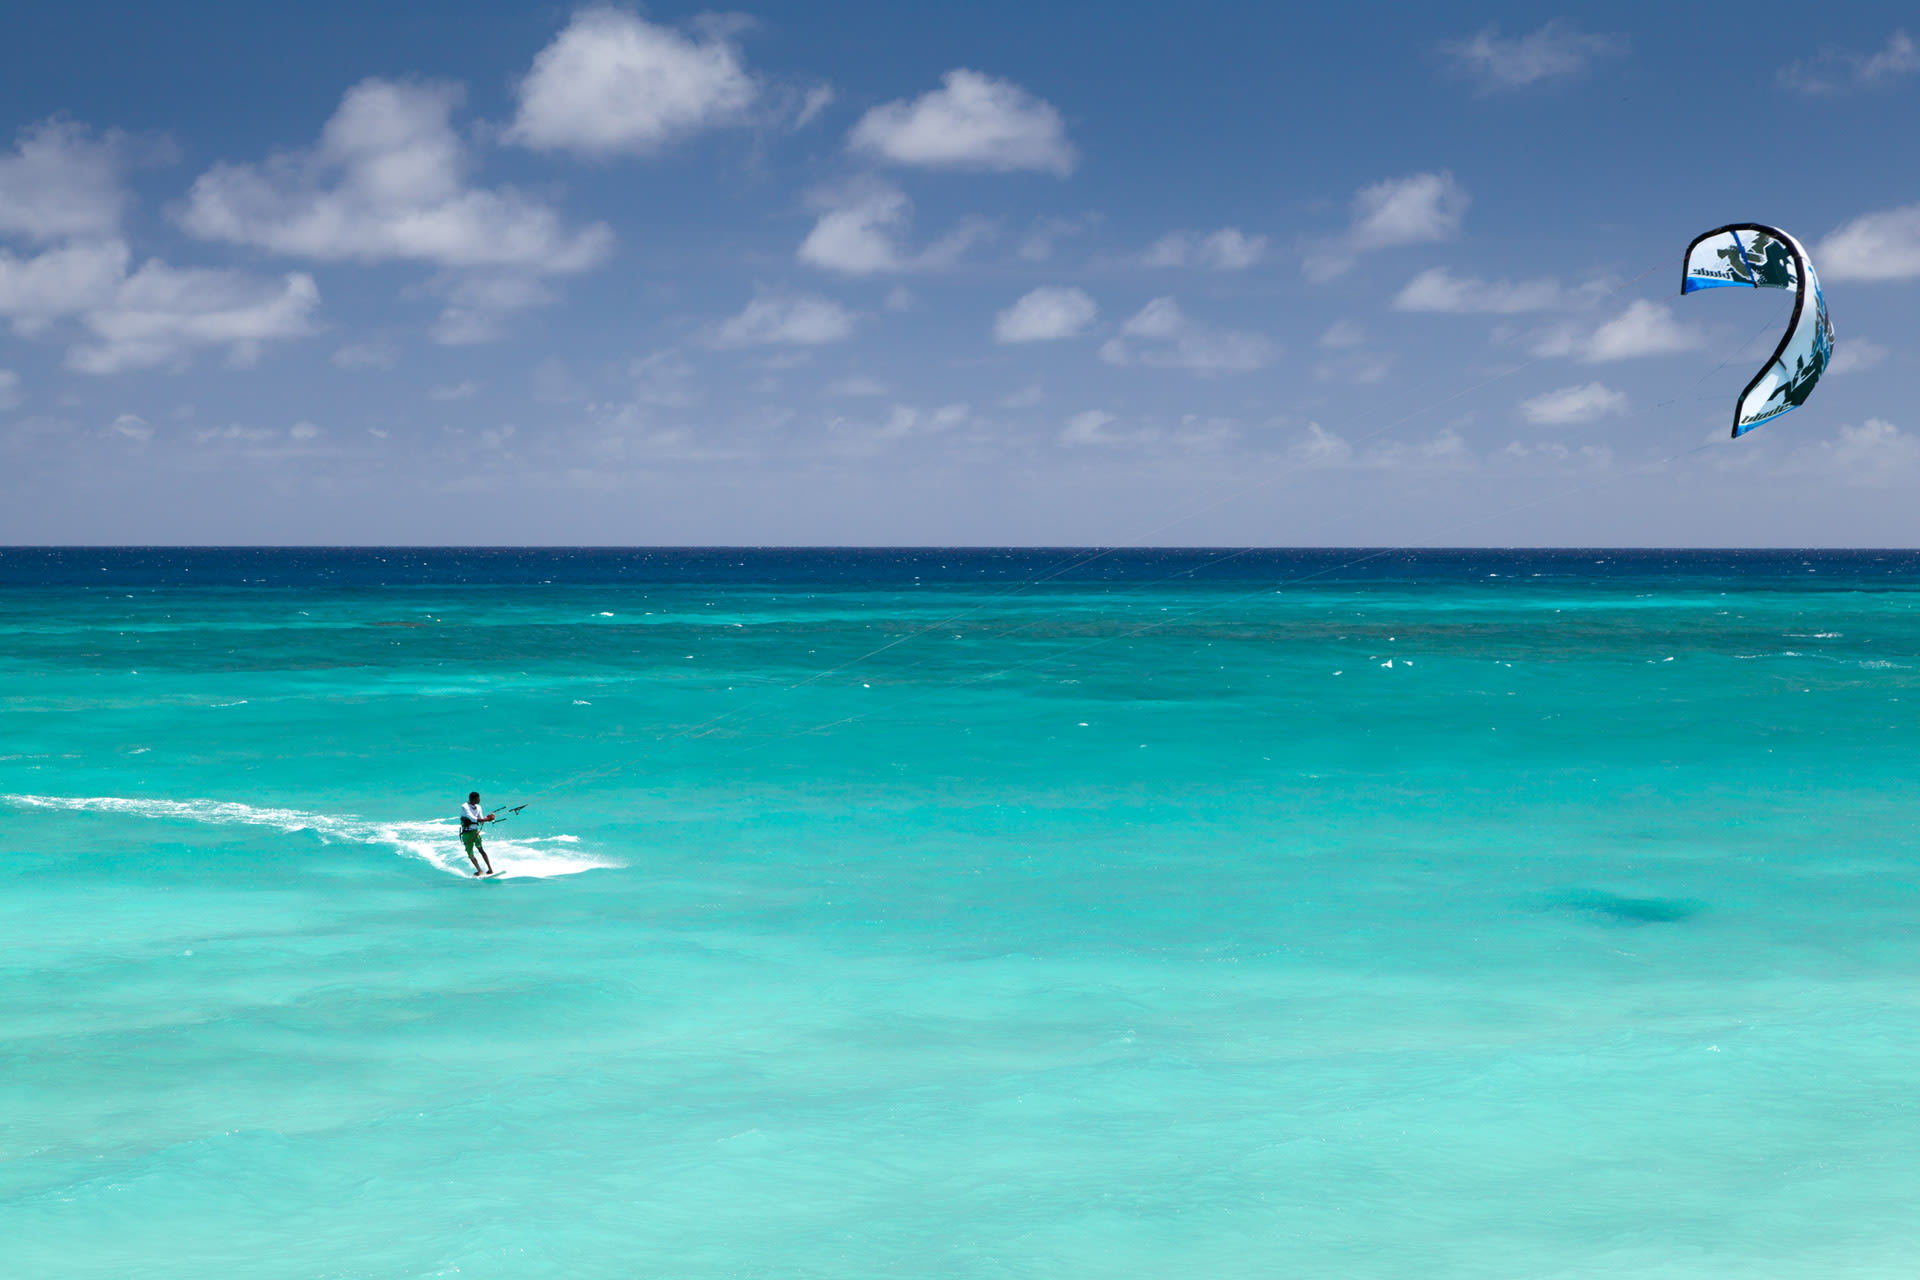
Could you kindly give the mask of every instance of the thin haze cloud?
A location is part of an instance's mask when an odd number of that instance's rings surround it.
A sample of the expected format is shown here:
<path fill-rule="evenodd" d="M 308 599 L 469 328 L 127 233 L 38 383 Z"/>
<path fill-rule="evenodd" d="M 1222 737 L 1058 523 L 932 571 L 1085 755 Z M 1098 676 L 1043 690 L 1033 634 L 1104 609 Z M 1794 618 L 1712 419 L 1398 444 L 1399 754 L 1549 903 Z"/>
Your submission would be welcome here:
<path fill-rule="evenodd" d="M 1526 36 L 1502 38 L 1496 25 L 1487 27 L 1469 39 L 1444 42 L 1439 48 L 1456 73 L 1474 82 L 1480 93 L 1493 93 L 1523 89 L 1548 80 L 1573 76 L 1583 71 L 1596 59 L 1624 54 L 1628 48 L 1624 37 L 1583 32 L 1572 24 L 1556 18 Z"/>

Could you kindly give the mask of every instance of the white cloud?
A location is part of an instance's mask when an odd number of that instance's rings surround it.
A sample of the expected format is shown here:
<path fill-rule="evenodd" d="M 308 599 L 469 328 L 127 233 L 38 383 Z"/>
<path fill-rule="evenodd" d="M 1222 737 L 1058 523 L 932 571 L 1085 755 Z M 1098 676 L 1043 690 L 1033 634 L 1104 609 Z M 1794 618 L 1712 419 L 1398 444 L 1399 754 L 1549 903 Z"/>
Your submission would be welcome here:
<path fill-rule="evenodd" d="M 126 438 L 144 442 L 149 441 L 153 435 L 153 429 L 141 416 L 131 413 L 122 413 L 115 418 L 109 429 Z"/>
<path fill-rule="evenodd" d="M 1079 334 L 1096 319 L 1098 310 L 1096 303 L 1083 291 L 1070 287 L 1041 287 L 1029 292 L 996 316 L 993 331 L 994 340 L 1001 343 L 1016 343 L 1062 339 Z"/>
<path fill-rule="evenodd" d="M 718 30 L 699 40 L 616 8 L 594 7 L 577 12 L 570 23 L 535 59 L 531 70 L 518 87 L 519 109 L 505 139 L 539 150 L 566 150 L 594 156 L 651 152 L 694 132 L 740 120 L 757 97 L 756 82 L 742 67 L 738 50 Z M 810 97 L 802 110 L 802 123 L 826 105 L 827 98 Z"/>
<path fill-rule="evenodd" d="M 1497 27 L 1489 26 L 1470 39 L 1442 43 L 1441 50 L 1458 72 L 1475 81 L 1482 93 L 1519 89 L 1545 80 L 1576 74 L 1597 58 L 1625 53 L 1628 44 L 1623 37 L 1584 33 L 1570 23 L 1554 19 L 1527 36 L 1500 38 Z"/>
<path fill-rule="evenodd" d="M 862 376 L 850 376 L 830 382 L 825 389 L 825 394 L 842 397 L 856 397 L 881 396 L 887 394 L 887 387 L 877 380 Z"/>
<path fill-rule="evenodd" d="M 1861 487 L 1888 487 L 1908 484 L 1916 465 L 1920 465 L 1920 440 L 1884 419 L 1870 418 L 1858 427 L 1841 426 L 1833 439 L 1796 450 L 1789 468 L 1796 474 L 1803 474 L 1809 464 L 1820 465 L 1837 474 L 1845 482 Z"/>
<path fill-rule="evenodd" d="M 895 101 L 870 109 L 850 132 L 849 147 L 895 163 L 928 167 L 1005 172 L 1023 170 L 1046 171 L 1064 177 L 1074 168 L 1076 157 L 1057 109 L 1014 84 L 966 69 L 956 69 L 943 76 L 943 87 L 912 101 Z"/>
<path fill-rule="evenodd" d="M 228 270 L 175 269 L 155 258 L 128 275 L 131 256 L 126 243 L 116 240 L 67 244 L 24 259 L 0 250 L 0 316 L 11 318 L 15 332 L 28 336 L 42 332 L 56 320 L 79 319 L 94 340 L 68 349 L 65 365 L 80 372 L 108 374 L 128 369 L 180 364 L 196 347 L 225 346 L 234 365 L 251 364 L 262 341 L 308 335 L 319 295 L 311 276 L 299 272 L 275 281 Z"/>
<path fill-rule="evenodd" d="M 124 283 L 132 255 L 124 241 L 115 239 L 95 242 L 83 242 L 50 249 L 30 258 L 20 258 L 0 249 L 0 314 L 12 319 L 15 331 L 27 336 L 40 330 L 51 320 L 108 306 Z"/>
<path fill-rule="evenodd" d="M 1536 357 L 1573 357 L 1589 363 L 1599 363 L 1622 359 L 1671 354 L 1700 348 L 1705 340 L 1700 332 L 1675 320 L 1666 306 L 1643 298 L 1632 302 L 1624 312 L 1589 332 L 1569 325 L 1555 328 L 1539 336 L 1531 348 Z"/>
<path fill-rule="evenodd" d="M 1862 215 L 1825 238 L 1814 255 L 1820 272 L 1827 280 L 1879 281 L 1909 279 L 1920 275 L 1920 203 L 1891 210 Z"/>
<path fill-rule="evenodd" d="M 715 334 L 715 344 L 726 347 L 779 344 L 790 345 L 816 345 L 844 340 L 852 333 L 854 320 L 853 315 L 835 301 L 812 295 L 755 299 L 740 313 L 721 323 Z"/>
<path fill-rule="evenodd" d="M 1443 241 L 1456 235 L 1472 199 L 1448 171 L 1437 171 L 1390 179 L 1361 189 L 1354 197 L 1350 227 L 1343 236 L 1311 247 L 1302 265 L 1311 279 L 1324 280 L 1348 271 L 1358 253 L 1413 244 Z"/>
<path fill-rule="evenodd" d="M 1887 348 L 1864 338 L 1852 337 L 1843 342 L 1836 342 L 1832 361 L 1827 371 L 1837 375 L 1844 375 L 1866 370 L 1879 364 L 1889 353 Z"/>
<path fill-rule="evenodd" d="M 1028 408 L 1038 406 L 1046 397 L 1041 385 L 1034 384 L 1007 395 L 997 402 L 998 406 L 1004 408 Z"/>
<path fill-rule="evenodd" d="M 568 231 L 552 208 L 509 188 L 489 190 L 466 185 L 470 159 L 449 118 L 461 95 L 456 87 L 367 80 L 350 89 L 313 150 L 275 157 L 264 165 L 219 165 L 200 177 L 191 188 L 181 222 L 193 234 L 321 260 L 418 261 L 448 268 L 510 270 L 542 275 L 584 271 L 605 257 L 613 237 L 604 223 Z"/>
<path fill-rule="evenodd" d="M 1100 410 L 1089 410 L 1074 415 L 1068 419 L 1060 435 L 1060 442 L 1067 445 L 1109 445 L 1121 443 L 1121 439 L 1105 430 L 1118 419 L 1114 415 Z"/>
<path fill-rule="evenodd" d="M 1204 376 L 1251 371 L 1271 364 L 1278 356 L 1280 348 L 1263 334 L 1247 331 L 1215 330 L 1189 319 L 1170 296 L 1152 300 L 1122 326 L 1121 335 L 1101 345 L 1100 358 L 1110 364 L 1182 369 Z"/>
<path fill-rule="evenodd" d="M 1834 93 L 1845 82 L 1870 86 L 1884 83 L 1900 76 L 1920 72 L 1920 52 L 1904 30 L 1895 30 L 1883 48 L 1868 56 L 1834 49 L 1826 51 L 1815 58 L 1794 63 L 1780 70 L 1780 81 L 1788 87 L 1810 94 Z"/>
<path fill-rule="evenodd" d="M 1305 435 L 1289 446 L 1288 453 L 1293 460 L 1310 465 L 1338 465 L 1352 461 L 1353 451 L 1351 444 L 1337 433 L 1328 431 L 1317 422 L 1309 424 Z"/>
<path fill-rule="evenodd" d="M 1181 267 L 1192 265 L 1218 270 L 1243 270 L 1255 265 L 1264 258 L 1269 246 L 1268 237 L 1261 235 L 1248 236 L 1237 228 L 1227 227 L 1204 236 L 1184 231 L 1171 232 L 1156 242 L 1142 255 L 1142 265 L 1153 267 Z"/>
<path fill-rule="evenodd" d="M 1431 268 L 1414 277 L 1395 298 L 1392 304 L 1395 310 L 1421 312 L 1510 314 L 1551 309 L 1563 300 L 1559 283 L 1551 278 L 1517 282 L 1484 280 L 1454 276 L 1444 268 Z"/>
<path fill-rule="evenodd" d="M 799 105 L 794 109 L 792 127 L 796 130 L 803 128 L 824 112 L 826 108 L 836 100 L 837 94 L 831 86 L 822 84 L 811 87 L 802 95 Z"/>
<path fill-rule="evenodd" d="M 1456 234 L 1471 198 L 1455 181 L 1450 172 L 1440 171 L 1384 181 L 1363 189 L 1355 196 L 1353 223 L 1348 241 L 1356 249 L 1373 249 L 1446 240 Z"/>
<path fill-rule="evenodd" d="M 1320 346 L 1336 350 L 1357 348 L 1366 342 L 1366 333 L 1363 327 L 1355 322 L 1343 319 L 1330 326 L 1317 341 Z"/>
<path fill-rule="evenodd" d="M 429 399 L 438 402 L 450 402 L 470 399 L 479 391 L 479 385 L 471 380 L 466 380 L 455 384 L 432 387 L 428 393 Z"/>
<path fill-rule="evenodd" d="M 867 275 L 942 268 L 951 264 L 988 231 L 984 224 L 969 221 L 918 253 L 909 252 L 902 240 L 912 218 L 912 205 L 904 193 L 887 183 L 869 181 L 815 194 L 814 203 L 824 211 L 796 253 L 802 263 L 850 275 Z"/>
<path fill-rule="evenodd" d="M 1567 425 L 1591 422 L 1603 416 L 1623 414 L 1627 408 L 1627 398 L 1624 393 L 1609 389 L 1597 381 L 1581 385 L 1571 386 L 1537 396 L 1520 403 L 1520 412 L 1527 421 L 1539 425 Z"/>
<path fill-rule="evenodd" d="M 10 410 L 18 407 L 25 400 L 21 390 L 21 380 L 17 372 L 9 370 L 0 370 L 0 411 Z"/>
<path fill-rule="evenodd" d="M 878 439 L 888 440 L 931 435 L 946 432 L 967 422 L 970 416 L 970 406 L 964 403 L 946 405 L 930 411 L 903 405 L 894 406 L 889 419 L 872 434 Z"/>
<path fill-rule="evenodd" d="M 121 158 L 115 139 L 97 140 L 84 127 L 68 122 L 48 121 L 22 130 L 14 152 L 0 154 L 0 232 L 18 234 L 37 241 L 111 237 L 118 231 L 126 199 L 120 180 Z"/>
<path fill-rule="evenodd" d="M 105 374 L 181 363 L 196 346 L 225 346 L 231 363 L 242 366 L 252 364 L 263 341 L 304 336 L 312 331 L 310 316 L 320 299 L 312 277 L 295 272 L 276 282 L 225 270 L 175 269 L 153 259 L 120 284 L 111 301 L 84 314 L 84 323 L 99 341 L 74 346 L 66 354 L 66 367 L 84 373 Z"/>
<path fill-rule="evenodd" d="M 1601 362 L 1652 355 L 1660 355 L 1697 348 L 1703 343 L 1699 332 L 1675 321 L 1666 306 L 1643 299 L 1634 302 L 1618 317 L 1601 325 L 1586 343 L 1581 355 L 1587 362 Z"/>
<path fill-rule="evenodd" d="M 430 329 L 431 336 L 442 345 L 469 345 L 496 341 L 505 335 L 505 319 L 511 312 L 554 302 L 558 296 L 546 282 L 530 272 L 500 271 L 496 272 L 456 272 L 444 274 L 431 284 L 430 291 L 448 298 L 447 305 Z"/>
<path fill-rule="evenodd" d="M 397 363 L 398 353 L 391 345 L 377 342 L 352 343 L 335 351 L 331 359 L 337 367 L 349 370 L 357 370 L 373 368 L 390 369 Z"/>

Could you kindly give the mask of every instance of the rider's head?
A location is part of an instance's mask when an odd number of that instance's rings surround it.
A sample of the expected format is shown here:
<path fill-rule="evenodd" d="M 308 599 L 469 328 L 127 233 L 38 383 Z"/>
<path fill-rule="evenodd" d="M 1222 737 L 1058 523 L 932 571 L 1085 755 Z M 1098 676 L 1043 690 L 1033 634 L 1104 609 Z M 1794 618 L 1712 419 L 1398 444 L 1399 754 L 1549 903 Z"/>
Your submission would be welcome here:
<path fill-rule="evenodd" d="M 480 799 L 480 793 L 471 791 L 468 798 L 470 803 L 477 803 Z"/>

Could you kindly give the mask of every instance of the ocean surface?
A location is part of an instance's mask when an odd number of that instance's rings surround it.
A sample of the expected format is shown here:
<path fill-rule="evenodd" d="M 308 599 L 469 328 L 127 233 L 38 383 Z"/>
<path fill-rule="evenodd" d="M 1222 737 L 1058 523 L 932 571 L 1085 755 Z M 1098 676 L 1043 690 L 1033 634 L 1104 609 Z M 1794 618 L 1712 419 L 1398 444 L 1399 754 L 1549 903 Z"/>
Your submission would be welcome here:
<path fill-rule="evenodd" d="M 1871 1277 L 1911 1275 L 1920 1255 L 1920 556 L 1912 553 L 134 550 L 0 549 L 0 1273 L 32 1278 L 769 1277 Z M 499 878 L 470 877 L 453 820 L 468 790 L 523 809 L 487 837 Z"/>

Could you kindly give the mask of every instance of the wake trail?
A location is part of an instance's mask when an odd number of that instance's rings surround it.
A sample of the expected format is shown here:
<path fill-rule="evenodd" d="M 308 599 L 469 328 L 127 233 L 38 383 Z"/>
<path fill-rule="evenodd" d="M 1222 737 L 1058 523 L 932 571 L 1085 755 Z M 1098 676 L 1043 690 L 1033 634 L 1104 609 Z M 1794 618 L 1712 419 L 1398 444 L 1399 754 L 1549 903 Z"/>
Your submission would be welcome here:
<path fill-rule="evenodd" d="M 383 821 L 340 813 L 319 813 L 287 808 L 254 806 L 238 802 L 197 799 L 184 801 L 123 797 L 85 797 L 15 794 L 0 797 L 16 807 L 75 812 L 109 813 L 219 825 L 270 827 L 286 833 L 313 831 L 325 842 L 385 846 L 406 857 L 415 858 L 445 873 L 471 878 L 471 867 L 461 850 L 456 819 Z M 569 835 L 498 840 L 490 835 L 485 844 L 498 878 L 548 878 L 623 865 L 576 848 L 579 838 Z"/>

